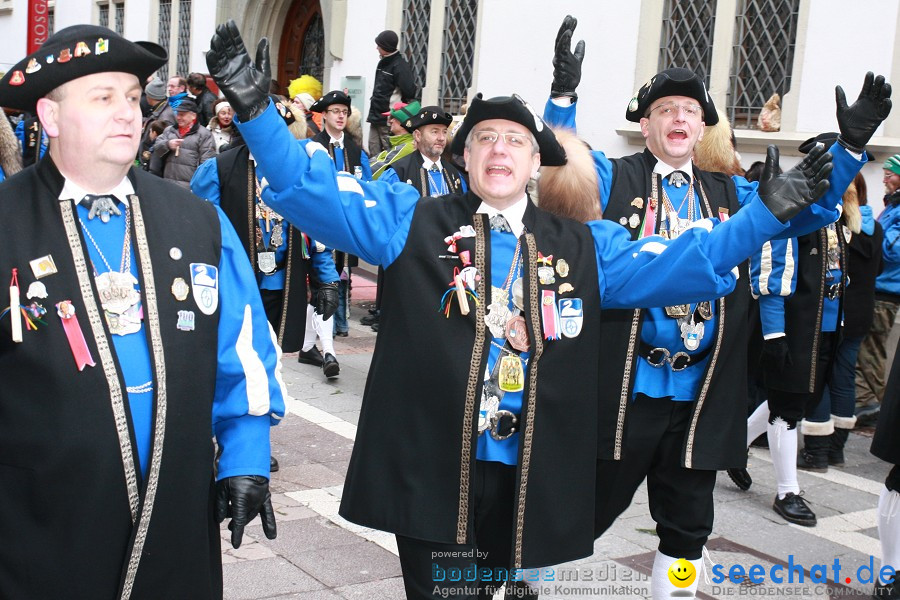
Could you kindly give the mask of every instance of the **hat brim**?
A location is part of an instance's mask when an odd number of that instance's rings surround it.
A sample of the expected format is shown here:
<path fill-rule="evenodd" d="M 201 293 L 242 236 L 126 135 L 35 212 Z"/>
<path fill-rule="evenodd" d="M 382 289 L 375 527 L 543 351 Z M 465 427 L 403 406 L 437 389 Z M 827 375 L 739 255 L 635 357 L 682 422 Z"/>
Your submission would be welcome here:
<path fill-rule="evenodd" d="M 314 103 L 309 108 L 310 111 L 320 113 L 325 112 L 330 105 L 338 104 L 346 106 L 349 110 L 348 117 L 351 111 L 352 113 L 351 98 L 341 92 L 333 91 L 328 93 Z"/>
<path fill-rule="evenodd" d="M 483 100 L 481 92 L 475 96 L 469 107 L 462 124 L 455 133 L 451 147 L 451 153 L 463 156 L 465 148 L 465 141 L 475 125 L 482 121 L 498 119 L 519 123 L 528 129 L 536 138 L 541 158 L 541 164 L 547 166 L 561 166 L 566 164 L 566 154 L 553 132 L 533 108 L 517 95 L 510 97 L 499 97 Z"/>
<path fill-rule="evenodd" d="M 680 96 L 692 98 L 697 101 L 703 112 L 703 121 L 708 126 L 712 126 L 719 122 L 718 113 L 712 100 L 702 80 L 691 70 L 680 68 L 673 68 L 660 72 L 641 88 L 629 104 L 626 110 L 626 119 L 632 122 L 639 123 L 646 115 L 650 107 L 657 99 L 669 96 Z"/>
<path fill-rule="evenodd" d="M 167 61 L 168 55 L 163 46 L 150 42 L 132 42 L 105 28 L 97 26 L 79 25 L 63 29 L 49 38 L 40 48 L 11 67 L 0 81 L 0 105 L 34 113 L 37 101 L 61 85 L 87 75 L 105 72 L 122 72 L 135 75 L 141 84 Z"/>

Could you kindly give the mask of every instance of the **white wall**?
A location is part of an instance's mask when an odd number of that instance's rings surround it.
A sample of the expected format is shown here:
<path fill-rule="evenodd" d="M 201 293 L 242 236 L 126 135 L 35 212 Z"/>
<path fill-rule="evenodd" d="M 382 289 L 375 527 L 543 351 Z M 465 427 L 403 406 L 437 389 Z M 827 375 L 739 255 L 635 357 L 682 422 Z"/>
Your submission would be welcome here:
<path fill-rule="evenodd" d="M 612 158 L 637 151 L 614 132 L 627 122 L 624 117 L 627 105 L 635 90 L 644 82 L 634 82 L 640 3 L 609 0 L 584 0 L 549 3 L 542 0 L 488 0 L 482 3 L 482 22 L 487 24 L 481 32 L 474 89 L 488 97 L 517 93 L 541 112 L 548 97 L 552 80 L 552 62 L 555 38 L 562 20 L 570 13 L 579 20 L 572 40 L 585 39 L 586 49 L 578 102 L 579 132 L 594 148 L 604 150 Z"/>
<path fill-rule="evenodd" d="M 0 47 L 0 71 L 7 71 L 22 58 L 26 55 L 27 10 L 24 3 L 17 2 L 11 13 L 0 15 L 0 39 L 4 40 Z"/>
<path fill-rule="evenodd" d="M 343 59 L 334 61 L 323 85 L 323 93 L 340 87 L 342 77 L 353 76 L 361 76 L 365 78 L 366 88 L 362 118 L 364 124 L 367 116 L 376 68 L 380 59 L 374 40 L 377 35 L 388 27 L 387 6 L 385 0 L 349 0 L 347 8 L 347 26 L 344 40 Z M 368 127 L 364 126 L 364 139 L 368 140 Z"/>

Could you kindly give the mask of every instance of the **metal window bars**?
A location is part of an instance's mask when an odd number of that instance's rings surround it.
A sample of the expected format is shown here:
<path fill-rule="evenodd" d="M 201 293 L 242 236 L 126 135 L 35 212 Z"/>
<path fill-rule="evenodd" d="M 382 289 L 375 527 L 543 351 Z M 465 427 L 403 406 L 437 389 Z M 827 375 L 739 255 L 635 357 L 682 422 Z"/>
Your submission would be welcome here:
<path fill-rule="evenodd" d="M 712 56 L 715 19 L 717 0 L 665 0 L 658 67 L 660 71 L 672 67 L 682 67 L 691 69 L 701 77 L 708 88 L 709 84 L 709 75 Z"/>
<path fill-rule="evenodd" d="M 477 16 L 477 0 L 446 0 L 444 29 L 443 33 L 441 75 L 439 90 L 439 102 L 444 109 L 454 114 L 459 112 L 460 108 L 467 100 L 467 95 L 472 79 Z"/>
<path fill-rule="evenodd" d="M 736 18 L 735 37 L 732 49 L 731 74 L 729 79 L 727 109 L 729 119 L 736 128 L 753 129 L 757 127 L 757 119 L 766 100 L 776 91 L 783 97 L 790 90 L 792 70 L 798 21 L 799 0 L 740 0 Z"/>
<path fill-rule="evenodd" d="M 402 25 L 400 37 L 401 41 L 401 51 L 410 65 L 417 83 L 424 86 L 426 80 L 429 38 L 429 31 L 431 8 L 432 4 L 431 0 L 404 0 Z"/>

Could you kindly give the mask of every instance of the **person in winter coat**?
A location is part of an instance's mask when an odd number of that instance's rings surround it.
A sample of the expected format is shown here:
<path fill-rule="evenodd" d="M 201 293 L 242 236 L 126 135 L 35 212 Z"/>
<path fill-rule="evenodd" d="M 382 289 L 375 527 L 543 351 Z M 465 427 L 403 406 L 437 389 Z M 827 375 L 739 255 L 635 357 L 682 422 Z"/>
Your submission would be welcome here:
<path fill-rule="evenodd" d="M 381 58 L 377 66 L 370 103 L 370 110 L 366 121 L 370 123 L 368 150 L 369 156 L 377 156 L 381 151 L 390 149 L 389 137 L 390 132 L 384 113 L 390 110 L 390 106 L 397 101 L 409 103 L 417 99 L 418 88 L 411 67 L 398 51 L 398 36 L 394 31 L 386 30 L 377 35 L 375 39 L 377 50 Z"/>
<path fill-rule="evenodd" d="M 216 152 L 212 133 L 197 122 L 198 107 L 192 100 L 188 99 L 182 101 L 175 110 L 177 124 L 166 129 L 157 139 L 152 151 L 150 171 L 155 174 L 171 180 L 188 189 L 191 178 L 198 167 L 206 160 L 215 156 Z"/>
<path fill-rule="evenodd" d="M 213 135 L 214 143 L 217 153 L 222 151 L 223 146 L 230 144 L 235 130 L 233 123 L 234 112 L 230 104 L 226 99 L 223 98 L 216 101 L 212 109 L 213 116 L 209 121 L 207 127 Z"/>
<path fill-rule="evenodd" d="M 2 118 L 0 118 L 0 182 L 7 178 L 22 170 L 23 166 L 22 155 L 19 146 L 18 140 L 6 115 L 2 113 Z"/>

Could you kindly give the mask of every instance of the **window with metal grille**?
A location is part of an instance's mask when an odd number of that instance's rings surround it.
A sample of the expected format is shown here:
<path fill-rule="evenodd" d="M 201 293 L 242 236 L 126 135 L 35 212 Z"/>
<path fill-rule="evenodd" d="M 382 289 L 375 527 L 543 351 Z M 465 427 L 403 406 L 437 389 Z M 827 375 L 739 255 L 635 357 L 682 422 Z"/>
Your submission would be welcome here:
<path fill-rule="evenodd" d="M 124 35 L 124 17 L 125 11 L 124 2 L 118 2 L 114 4 L 115 11 L 114 30 L 117 34 Z"/>
<path fill-rule="evenodd" d="M 48 37 L 55 32 L 55 6 L 50 6 L 48 9 Z"/>
<path fill-rule="evenodd" d="M 109 4 L 102 4 L 98 6 L 99 12 L 99 25 L 103 27 L 109 27 Z"/>
<path fill-rule="evenodd" d="M 180 0 L 179 5 L 179 20 L 178 35 L 177 58 L 176 68 L 179 75 L 185 76 L 189 73 L 190 55 L 191 10 L 191 0 Z"/>
<path fill-rule="evenodd" d="M 759 114 L 766 100 L 774 93 L 778 93 L 783 97 L 790 89 L 798 20 L 799 0 L 739 0 L 738 4 L 729 82 L 727 108 L 728 116 L 734 127 L 750 129 L 756 128 Z"/>
<path fill-rule="evenodd" d="M 310 22 L 304 35 L 299 68 L 298 75 L 310 74 L 320 81 L 323 81 L 324 68 L 324 30 L 321 14 L 316 14 Z"/>
<path fill-rule="evenodd" d="M 158 40 L 159 45 L 165 48 L 169 48 L 172 22 L 172 0 L 159 0 L 159 17 Z M 160 78 L 165 81 L 169 78 L 168 73 L 168 62 L 160 67 L 157 73 Z"/>
<path fill-rule="evenodd" d="M 402 27 L 400 34 L 401 44 L 400 48 L 411 67 L 417 84 L 424 87 L 426 80 L 430 19 L 432 0 L 404 0 Z"/>
<path fill-rule="evenodd" d="M 700 76 L 709 88 L 709 75 L 712 56 L 716 6 L 716 0 L 665 0 L 659 58 L 659 70 L 675 67 L 684 67 L 692 70 Z"/>
<path fill-rule="evenodd" d="M 477 0 L 446 0 L 442 50 L 443 50 L 439 96 L 441 107 L 452 113 L 458 113 L 461 106 L 467 102 L 467 93 L 472 81 L 477 15 Z"/>

